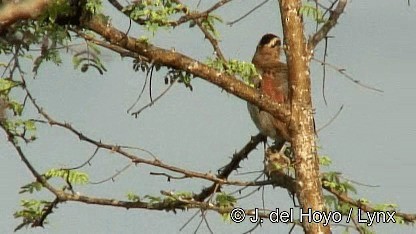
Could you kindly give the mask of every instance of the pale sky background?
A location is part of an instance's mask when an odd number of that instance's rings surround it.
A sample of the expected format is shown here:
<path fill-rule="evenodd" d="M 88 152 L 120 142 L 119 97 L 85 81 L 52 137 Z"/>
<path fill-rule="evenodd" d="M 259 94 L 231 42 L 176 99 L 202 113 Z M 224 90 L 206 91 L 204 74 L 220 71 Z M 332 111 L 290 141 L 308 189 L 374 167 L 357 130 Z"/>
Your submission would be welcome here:
<path fill-rule="evenodd" d="M 332 124 L 319 133 L 320 154 L 331 156 L 333 163 L 329 170 L 342 172 L 347 178 L 377 187 L 356 186 L 359 193 L 355 198 L 367 198 L 376 203 L 397 203 L 403 212 L 416 213 L 415 199 L 416 187 L 414 177 L 416 142 L 416 113 L 414 105 L 416 98 L 416 80 L 414 75 L 416 48 L 416 2 L 408 6 L 407 1 L 374 0 L 370 1 L 350 1 L 336 28 L 332 31 L 327 61 L 347 70 L 350 75 L 364 83 L 383 90 L 382 94 L 357 86 L 333 70 L 327 69 L 326 95 L 328 106 L 324 105 L 321 91 L 322 77 L 320 64 L 314 63 L 312 70 L 314 105 L 316 109 L 316 121 L 318 128 L 323 125 L 344 105 L 344 110 Z M 177 85 L 160 101 L 135 119 L 125 112 L 137 97 L 144 82 L 145 74 L 132 71 L 132 61 L 109 52 L 103 52 L 108 72 L 101 76 L 92 69 L 86 73 L 73 70 L 70 56 L 64 56 L 64 64 L 59 67 L 48 64 L 42 67 L 36 80 L 31 80 L 28 86 L 41 106 L 58 120 L 68 122 L 86 135 L 109 143 L 138 146 L 151 151 L 162 161 L 185 168 L 205 172 L 214 172 L 228 162 L 233 152 L 240 149 L 257 131 L 248 114 L 245 102 L 200 79 L 192 80 L 195 91 L 191 92 L 182 85 Z M 70 202 L 61 205 L 49 218 L 50 224 L 44 229 L 23 229 L 19 233 L 140 233 L 145 231 L 155 233 L 176 233 L 196 211 L 172 213 L 103 207 Z M 149 176 L 149 172 L 165 172 L 159 169 L 142 165 L 128 169 L 113 182 L 77 187 L 77 191 L 93 196 L 109 196 L 124 200 L 127 192 L 134 192 L 142 196 L 147 194 L 158 196 L 160 190 L 192 191 L 196 192 L 209 183 L 196 180 L 166 181 L 165 177 Z M 41 172 L 50 168 L 79 165 L 93 153 L 94 147 L 85 143 L 80 143 L 77 137 L 62 129 L 43 126 L 38 129 L 39 140 L 23 149 L 31 162 Z M 282 35 L 277 5 L 274 0 L 268 3 L 233 27 L 221 26 L 222 49 L 227 57 L 250 61 L 258 41 L 263 34 L 270 32 Z M 13 213 L 19 209 L 19 200 L 32 198 L 53 199 L 50 195 L 18 195 L 19 187 L 34 180 L 2 133 L 0 140 L 0 233 L 10 233 L 20 221 L 13 218 Z M 171 48 L 202 60 L 211 55 L 212 48 L 196 28 L 189 30 L 185 25 L 174 31 L 160 33 L 152 42 L 161 47 Z M 83 169 L 90 173 L 91 181 L 106 179 L 129 162 L 115 154 L 100 151 L 89 166 Z M 217 213 L 211 212 L 207 219 L 214 233 L 239 233 L 249 230 L 253 225 L 246 221 L 241 224 L 225 224 Z M 237 0 L 217 12 L 227 21 L 235 20 L 260 2 Z M 292 204 L 285 190 L 266 188 L 265 199 L 268 208 L 288 209 Z M 262 169 L 262 150 L 256 150 L 242 164 L 244 172 Z M 374 228 L 379 233 L 416 233 L 414 227 L 380 224 Z M 272 232 L 287 233 L 291 225 L 266 223 L 256 233 Z M 239 202 L 245 208 L 261 207 L 261 192 Z M 153 95 L 157 94 L 166 87 L 160 72 L 153 79 Z M 113 24 L 123 30 L 128 28 L 128 20 L 115 16 Z M 197 217 L 181 232 L 193 233 L 201 219 Z M 143 33 L 136 29 L 130 34 L 139 37 Z M 322 46 L 316 52 L 317 58 L 322 58 Z M 209 233 L 203 223 L 199 233 Z M 340 233 L 344 228 L 333 226 L 335 233 Z M 140 107 L 148 102 L 148 95 L 140 103 Z M 31 109 L 26 112 L 32 116 L 39 116 Z M 151 158 L 139 151 L 138 156 Z M 298 226 L 294 233 L 303 232 Z M 201 1 L 209 6 L 209 1 Z M 234 176 L 237 180 L 243 176 Z"/>

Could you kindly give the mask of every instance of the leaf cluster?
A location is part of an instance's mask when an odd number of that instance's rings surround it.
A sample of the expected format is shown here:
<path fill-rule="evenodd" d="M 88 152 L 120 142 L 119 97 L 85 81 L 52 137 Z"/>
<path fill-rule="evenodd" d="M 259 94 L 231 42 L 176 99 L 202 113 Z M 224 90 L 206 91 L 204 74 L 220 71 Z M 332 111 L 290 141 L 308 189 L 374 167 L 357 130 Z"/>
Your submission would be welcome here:
<path fill-rule="evenodd" d="M 206 63 L 207 63 L 207 65 L 221 72 L 224 72 L 230 75 L 234 75 L 240 77 L 245 83 L 249 85 L 254 86 L 253 81 L 254 78 L 258 76 L 257 70 L 256 70 L 255 66 L 251 63 L 234 59 L 231 59 L 227 61 L 223 61 L 223 60 L 217 58 L 213 59 L 209 58 Z"/>
<path fill-rule="evenodd" d="M 154 33 L 161 27 L 169 27 L 172 16 L 176 15 L 186 9 L 184 5 L 176 3 L 175 1 L 165 0 L 157 0 L 153 1 L 147 0 L 137 1 L 134 4 L 124 7 L 123 12 L 129 15 L 132 20 L 145 22 L 145 26 L 148 31 Z"/>
<path fill-rule="evenodd" d="M 301 14 L 305 16 L 313 19 L 317 24 L 325 23 L 326 21 L 324 18 L 324 14 L 319 7 L 309 4 L 303 4 L 299 11 L 300 13 Z"/>
<path fill-rule="evenodd" d="M 91 43 L 87 43 L 87 49 L 83 50 L 79 52 L 75 53 L 72 59 L 72 62 L 74 66 L 74 69 L 79 69 L 77 68 L 81 67 L 80 70 L 85 73 L 91 67 L 95 68 L 102 76 L 107 70 L 101 60 L 100 57 L 101 52 L 97 46 Z"/>
<path fill-rule="evenodd" d="M 45 212 L 50 212 L 51 206 L 54 206 L 55 201 L 53 202 L 42 200 L 31 199 L 29 200 L 21 199 L 21 205 L 22 209 L 15 212 L 14 217 L 17 218 L 22 218 L 22 223 L 17 226 L 15 230 L 18 230 L 30 224 L 34 225 L 35 223 L 39 223 L 41 221 L 42 224 L 47 223 L 47 219 L 43 220 Z M 53 169 L 55 168 L 49 170 L 41 176 L 45 179 L 49 180 L 53 178 L 60 178 L 64 180 L 72 189 L 72 185 L 82 185 L 88 183 L 89 179 L 88 174 L 78 171 L 74 170 L 62 169 Z M 41 191 L 43 187 L 42 183 L 38 181 L 34 181 L 21 187 L 20 194 L 27 193 L 33 194 L 32 193 Z"/>
<path fill-rule="evenodd" d="M 14 213 L 14 218 L 23 218 L 22 223 L 17 226 L 14 231 L 17 231 L 24 227 L 26 227 L 36 222 L 41 219 L 45 210 L 49 208 L 49 207 L 52 203 L 48 201 L 44 200 L 40 200 L 30 199 L 31 200 L 22 199 L 21 202 L 21 206 L 24 208 Z M 48 223 L 46 219 L 43 223 Z"/>

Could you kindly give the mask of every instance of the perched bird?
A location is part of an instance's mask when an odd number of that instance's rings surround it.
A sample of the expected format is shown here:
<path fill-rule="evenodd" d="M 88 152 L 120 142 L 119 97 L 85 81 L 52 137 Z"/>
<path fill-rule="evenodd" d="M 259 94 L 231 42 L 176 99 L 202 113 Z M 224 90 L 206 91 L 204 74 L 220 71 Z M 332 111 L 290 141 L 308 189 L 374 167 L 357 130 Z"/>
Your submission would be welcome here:
<path fill-rule="evenodd" d="M 271 34 L 266 34 L 261 39 L 257 46 L 252 62 L 255 66 L 260 76 L 254 79 L 255 88 L 259 90 L 262 94 L 266 95 L 278 103 L 284 103 L 288 101 L 288 72 L 287 65 L 280 61 L 281 41 L 278 36 Z M 286 124 L 271 115 L 267 112 L 260 109 L 256 106 L 250 103 L 247 103 L 249 112 L 252 119 L 256 126 L 260 131 L 260 133 L 275 140 L 278 145 L 283 145 L 286 141 L 290 141 L 288 130 Z"/>

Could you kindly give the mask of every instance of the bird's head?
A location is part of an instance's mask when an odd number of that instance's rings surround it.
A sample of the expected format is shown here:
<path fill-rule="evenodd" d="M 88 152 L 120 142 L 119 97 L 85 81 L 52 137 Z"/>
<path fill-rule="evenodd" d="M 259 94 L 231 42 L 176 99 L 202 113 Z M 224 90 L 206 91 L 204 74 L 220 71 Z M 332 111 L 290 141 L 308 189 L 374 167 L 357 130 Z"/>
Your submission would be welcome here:
<path fill-rule="evenodd" d="M 280 60 L 281 43 L 281 39 L 277 36 L 269 33 L 264 35 L 259 42 L 256 49 L 255 57 L 256 57 L 262 58 L 263 62 L 265 59 L 266 61 L 275 62 Z"/>
<path fill-rule="evenodd" d="M 281 46 L 281 41 L 279 37 L 273 34 L 269 34 L 271 33 L 264 35 L 259 42 L 258 47 L 265 47 L 272 48 L 276 48 Z"/>

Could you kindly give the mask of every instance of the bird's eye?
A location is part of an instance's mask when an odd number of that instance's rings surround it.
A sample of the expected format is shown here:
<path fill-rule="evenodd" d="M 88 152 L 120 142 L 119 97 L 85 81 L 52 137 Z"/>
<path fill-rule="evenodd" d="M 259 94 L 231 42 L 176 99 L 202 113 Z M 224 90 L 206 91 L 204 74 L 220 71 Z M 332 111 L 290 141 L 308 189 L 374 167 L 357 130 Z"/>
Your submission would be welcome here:
<path fill-rule="evenodd" d="M 269 47 L 274 48 L 278 46 L 281 46 L 281 42 L 279 38 L 274 38 L 268 43 Z"/>
<path fill-rule="evenodd" d="M 281 46 L 281 41 L 277 39 L 273 42 L 272 47 Z"/>

